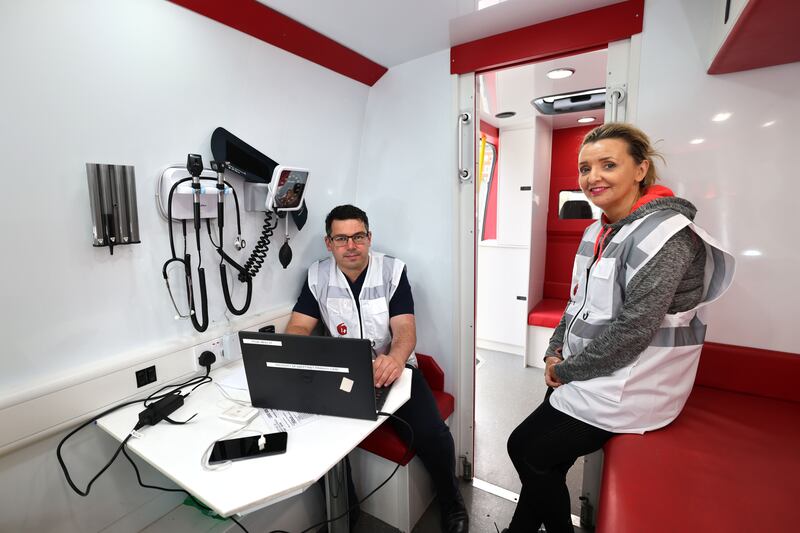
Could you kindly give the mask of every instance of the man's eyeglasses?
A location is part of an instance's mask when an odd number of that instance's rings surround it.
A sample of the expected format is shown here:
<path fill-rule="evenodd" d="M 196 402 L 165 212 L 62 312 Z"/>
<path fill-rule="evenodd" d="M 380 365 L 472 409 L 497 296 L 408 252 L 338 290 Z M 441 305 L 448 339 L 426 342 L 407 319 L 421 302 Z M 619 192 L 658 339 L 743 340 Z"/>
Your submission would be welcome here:
<path fill-rule="evenodd" d="M 349 240 L 351 239 L 355 245 L 362 245 L 367 243 L 369 239 L 369 234 L 364 232 L 359 232 L 350 236 L 346 235 L 336 235 L 328 237 L 334 246 L 338 248 L 346 246 Z"/>

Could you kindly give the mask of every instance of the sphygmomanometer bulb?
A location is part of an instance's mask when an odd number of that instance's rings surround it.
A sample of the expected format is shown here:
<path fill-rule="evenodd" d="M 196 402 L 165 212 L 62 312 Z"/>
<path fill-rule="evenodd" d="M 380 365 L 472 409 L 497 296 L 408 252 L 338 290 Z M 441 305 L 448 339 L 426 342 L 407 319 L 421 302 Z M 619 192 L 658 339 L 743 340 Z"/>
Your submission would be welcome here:
<path fill-rule="evenodd" d="M 292 251 L 289 245 L 287 239 L 282 246 L 279 251 L 279 260 L 284 269 L 286 269 L 290 263 L 292 259 Z"/>

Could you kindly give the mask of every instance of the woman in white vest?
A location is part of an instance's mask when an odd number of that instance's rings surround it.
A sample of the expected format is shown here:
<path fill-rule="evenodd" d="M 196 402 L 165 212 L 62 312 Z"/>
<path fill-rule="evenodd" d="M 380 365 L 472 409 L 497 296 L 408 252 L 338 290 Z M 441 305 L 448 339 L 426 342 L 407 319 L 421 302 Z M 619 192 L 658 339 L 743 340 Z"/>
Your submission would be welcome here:
<path fill-rule="evenodd" d="M 545 380 L 549 388 L 542 404 L 512 432 L 508 442 L 508 451 L 523 484 L 509 533 L 536 531 L 543 523 L 548 533 L 573 532 L 566 474 L 577 458 L 600 448 L 616 433 L 642 433 L 665 426 L 677 417 L 691 392 L 705 334 L 704 308 L 729 288 L 734 269 L 733 258 L 692 221 L 697 210 L 690 202 L 676 197 L 668 188 L 657 185 L 653 157 L 659 157 L 645 134 L 629 124 L 609 123 L 592 130 L 584 138 L 578 159 L 579 184 L 586 197 L 605 214 L 585 230 L 575 259 L 568 305 L 545 353 Z"/>

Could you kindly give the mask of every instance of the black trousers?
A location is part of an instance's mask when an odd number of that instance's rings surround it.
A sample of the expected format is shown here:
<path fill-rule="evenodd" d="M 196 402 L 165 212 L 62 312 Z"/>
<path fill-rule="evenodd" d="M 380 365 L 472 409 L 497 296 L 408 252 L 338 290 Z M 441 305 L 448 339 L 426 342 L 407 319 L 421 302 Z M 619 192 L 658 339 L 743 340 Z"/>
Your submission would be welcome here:
<path fill-rule="evenodd" d="M 439 498 L 440 505 L 444 511 L 456 500 L 458 493 L 458 484 L 455 474 L 455 455 L 454 442 L 449 429 L 442 420 L 432 392 L 422 373 L 416 368 L 406 366 L 412 370 L 411 398 L 394 414 L 408 423 L 413 431 L 413 447 L 431 477 Z M 408 444 L 411 436 L 407 427 L 396 419 L 390 418 L 395 429 L 403 440 Z"/>
<path fill-rule="evenodd" d="M 430 475 L 438 495 L 441 508 L 446 511 L 455 501 L 459 492 L 455 471 L 455 457 L 454 442 L 448 427 L 441 419 L 439 411 L 431 390 L 419 369 L 406 365 L 412 372 L 411 397 L 394 415 L 407 422 L 413 431 L 413 449 L 420 458 Z M 359 499 L 352 480 L 350 463 L 348 458 L 346 462 L 349 506 L 353 506 Z M 389 418 L 394 428 L 406 443 L 410 442 L 411 435 L 407 426 L 393 418 Z M 354 510 L 350 515 L 351 531 L 360 514 L 360 510 Z M 324 492 L 324 479 L 320 479 L 320 486 Z"/>
<path fill-rule="evenodd" d="M 507 441 L 508 452 L 522 483 L 520 497 L 509 530 L 514 533 L 536 532 L 543 523 L 548 533 L 574 532 L 571 520 L 570 497 L 566 483 L 566 474 L 577 458 L 600 449 L 614 434 L 576 419 L 552 407 L 549 402 L 553 389 L 549 388 L 543 403 L 514 430 Z"/>

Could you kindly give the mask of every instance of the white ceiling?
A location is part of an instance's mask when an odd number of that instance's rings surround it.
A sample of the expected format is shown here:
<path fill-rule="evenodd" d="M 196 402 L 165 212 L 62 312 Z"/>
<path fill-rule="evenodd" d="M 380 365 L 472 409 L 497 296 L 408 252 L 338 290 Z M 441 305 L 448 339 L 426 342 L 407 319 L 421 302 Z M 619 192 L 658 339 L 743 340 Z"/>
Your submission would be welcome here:
<path fill-rule="evenodd" d="M 586 53 L 483 74 L 479 76 L 479 85 L 478 106 L 481 120 L 501 128 L 518 127 L 532 124 L 535 116 L 546 117 L 554 129 L 579 126 L 577 119 L 584 116 L 596 117 L 596 124 L 603 120 L 604 109 L 586 112 L 549 116 L 540 114 L 530 102 L 534 99 L 540 97 L 602 87 L 606 84 L 607 49 L 603 49 Z M 556 68 L 571 68 L 576 71 L 571 77 L 559 80 L 552 80 L 546 77 L 547 72 Z M 495 118 L 496 113 L 513 110 L 516 114 L 513 118 L 501 119 Z"/>
<path fill-rule="evenodd" d="M 257 0 L 387 68 L 449 48 L 454 45 L 556 18 L 622 1 L 616 0 L 508 0 L 479 11 L 475 0 Z"/>

